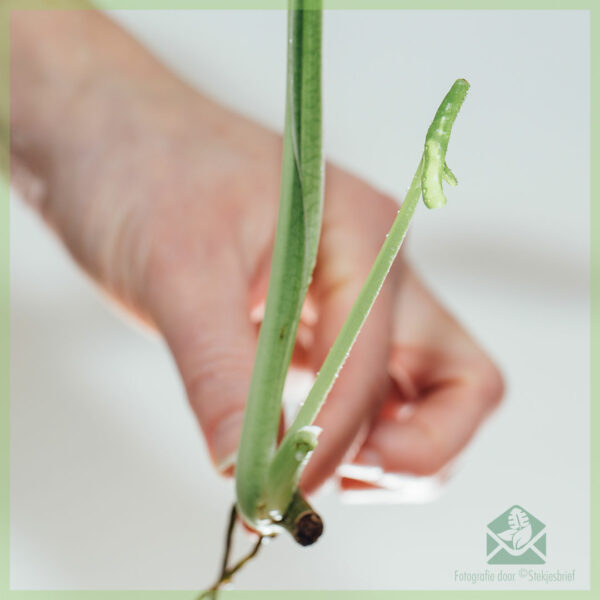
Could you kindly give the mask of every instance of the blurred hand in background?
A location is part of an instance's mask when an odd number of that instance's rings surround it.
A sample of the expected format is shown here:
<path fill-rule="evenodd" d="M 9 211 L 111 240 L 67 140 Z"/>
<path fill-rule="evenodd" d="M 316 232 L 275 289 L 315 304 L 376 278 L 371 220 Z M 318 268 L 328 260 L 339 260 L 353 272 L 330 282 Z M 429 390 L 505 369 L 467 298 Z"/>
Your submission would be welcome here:
<path fill-rule="evenodd" d="M 10 146 L 12 183 L 56 231 L 79 264 L 128 309 L 159 330 L 171 349 L 215 464 L 224 474 L 231 474 L 253 363 L 259 322 L 250 316 L 258 312 L 266 294 L 277 213 L 281 156 L 281 137 L 213 102 L 177 78 L 123 31 L 97 11 L 18 11 L 11 16 L 11 77 Z M 434 474 L 461 450 L 502 396 L 502 381 L 497 369 L 481 348 L 428 291 L 400 255 L 318 420 L 324 434 L 303 476 L 302 487 L 309 493 L 323 483 L 343 460 L 379 465 L 387 471 Z M 327 165 L 323 227 L 317 264 L 293 360 L 296 365 L 317 371 L 348 313 L 397 212 L 397 203 L 334 165 Z"/>

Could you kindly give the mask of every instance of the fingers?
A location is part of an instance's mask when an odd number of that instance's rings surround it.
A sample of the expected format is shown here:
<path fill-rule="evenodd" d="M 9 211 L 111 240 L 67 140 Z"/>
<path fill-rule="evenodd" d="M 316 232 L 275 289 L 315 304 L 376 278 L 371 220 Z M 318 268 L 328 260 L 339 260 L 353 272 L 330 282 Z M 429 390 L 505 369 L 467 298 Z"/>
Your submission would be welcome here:
<path fill-rule="evenodd" d="M 183 379 L 189 400 L 202 428 L 212 459 L 219 470 L 231 472 L 240 436 L 243 416 L 253 365 L 256 339 L 254 330 L 249 318 L 246 278 L 239 271 L 239 260 L 229 251 L 226 240 L 205 241 L 194 248 L 173 249 L 172 253 L 164 252 L 149 272 L 148 287 L 153 315 L 171 350 Z"/>
<path fill-rule="evenodd" d="M 482 362 L 463 367 L 454 377 L 440 381 L 430 389 L 423 392 L 417 402 L 406 405 L 395 413 L 388 411 L 376 420 L 357 461 L 380 466 L 386 470 L 424 475 L 435 473 L 460 452 L 470 439 L 486 416 L 497 403 L 501 393 L 501 382 L 495 369 Z"/>
<path fill-rule="evenodd" d="M 425 475 L 435 473 L 460 452 L 474 434 L 487 415 L 496 407 L 503 393 L 502 379 L 496 367 L 479 347 L 458 324 L 435 300 L 413 275 L 407 277 L 403 289 L 403 310 L 409 311 L 404 320 L 414 315 L 404 333 L 398 332 L 389 365 L 389 371 L 395 383 L 395 393 L 387 400 L 385 410 L 380 411 L 356 462 L 377 464 L 386 470 Z"/>
<path fill-rule="evenodd" d="M 343 195 L 345 211 L 340 214 L 325 214 L 318 266 L 315 276 L 315 296 L 318 308 L 318 321 L 314 330 L 314 338 L 310 354 L 312 369 L 318 370 L 345 320 L 397 213 L 397 205 L 383 200 L 364 184 Z M 391 329 L 393 305 L 392 296 L 393 282 L 386 282 L 335 384 L 316 421 L 323 430 L 317 447 L 302 476 L 301 487 L 306 492 L 311 492 L 329 477 L 347 453 L 352 451 L 353 442 L 361 433 L 366 434 L 369 424 L 385 394 L 389 381 L 386 369 Z M 328 200 L 333 197 L 334 208 L 338 182 L 334 172 L 328 179 Z M 354 202 L 352 194 L 360 194 L 360 201 Z"/>
<path fill-rule="evenodd" d="M 316 424 L 323 429 L 318 445 L 303 474 L 301 486 L 304 491 L 311 492 L 329 477 L 344 457 L 362 428 L 365 432 L 385 393 L 388 379 L 385 367 L 387 350 L 388 324 L 386 300 L 384 296 L 377 300 L 367 323 L 361 332 L 340 375 L 316 420 Z M 317 326 L 312 356 L 323 358 L 334 340 L 352 304 L 356 290 L 355 286 L 348 284 L 330 295 L 322 308 L 321 319 Z M 315 360 L 311 362 L 315 370 L 321 361 Z"/>

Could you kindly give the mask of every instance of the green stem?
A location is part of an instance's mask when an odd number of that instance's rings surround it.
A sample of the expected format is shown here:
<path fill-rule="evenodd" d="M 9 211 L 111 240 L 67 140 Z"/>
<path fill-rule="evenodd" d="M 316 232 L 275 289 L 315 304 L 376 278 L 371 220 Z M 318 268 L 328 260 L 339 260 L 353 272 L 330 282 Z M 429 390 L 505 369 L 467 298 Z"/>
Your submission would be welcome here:
<path fill-rule="evenodd" d="M 245 413 L 236 467 L 236 490 L 238 513 L 248 524 L 264 533 L 270 531 L 270 522 L 265 499 L 265 487 L 269 465 L 274 455 L 281 411 L 282 392 L 294 345 L 300 314 L 315 263 L 320 232 L 322 204 L 321 82 L 321 3 L 304 0 L 290 0 L 288 14 L 288 50 L 286 112 L 279 211 L 264 319 L 261 325 L 253 373 Z"/>
<path fill-rule="evenodd" d="M 353 344 L 370 311 L 402 244 L 421 194 L 421 176 L 423 160 L 421 160 L 412 181 L 410 188 L 367 278 L 351 310 L 325 360 L 307 397 L 283 439 L 271 464 L 267 484 L 267 493 L 270 511 L 284 511 L 292 498 L 297 480 L 304 461 L 298 462 L 296 455 L 297 434 L 303 429 L 311 425 L 333 385 L 344 363 Z"/>
<path fill-rule="evenodd" d="M 469 83 L 463 79 L 457 79 L 440 104 L 426 135 L 424 151 L 404 201 L 368 276 L 318 374 L 311 390 L 283 439 L 270 465 L 267 480 L 267 512 L 275 515 L 284 513 L 292 500 L 301 472 L 307 461 L 307 453 L 298 452 L 299 435 L 312 424 L 334 383 L 376 299 L 404 239 L 417 204 L 422 193 L 425 204 L 431 209 L 446 203 L 442 187 L 442 178 L 454 186 L 457 180 L 446 164 L 445 158 L 452 127 L 469 89 Z"/>

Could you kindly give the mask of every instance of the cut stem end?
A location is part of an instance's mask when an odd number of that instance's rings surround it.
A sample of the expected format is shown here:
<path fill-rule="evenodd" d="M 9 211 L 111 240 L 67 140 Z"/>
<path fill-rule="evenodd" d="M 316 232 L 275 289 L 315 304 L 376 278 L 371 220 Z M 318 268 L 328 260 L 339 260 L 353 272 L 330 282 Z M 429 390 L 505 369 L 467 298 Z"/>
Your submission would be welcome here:
<path fill-rule="evenodd" d="M 323 521 L 319 515 L 310 505 L 299 492 L 296 492 L 285 516 L 281 522 L 280 525 L 290 533 L 297 543 L 303 546 L 308 546 L 314 544 L 322 534 L 324 529 Z"/>

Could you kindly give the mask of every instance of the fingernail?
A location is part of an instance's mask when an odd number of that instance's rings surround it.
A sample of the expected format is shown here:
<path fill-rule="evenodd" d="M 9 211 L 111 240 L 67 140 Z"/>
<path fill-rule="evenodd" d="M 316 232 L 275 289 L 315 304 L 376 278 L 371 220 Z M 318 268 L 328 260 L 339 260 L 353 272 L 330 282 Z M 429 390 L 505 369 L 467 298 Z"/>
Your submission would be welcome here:
<path fill-rule="evenodd" d="M 382 467 L 382 461 L 380 456 L 378 452 L 371 448 L 362 448 L 354 460 L 355 463 L 363 465 L 370 466 Z"/>
<path fill-rule="evenodd" d="M 224 418 L 216 428 L 212 437 L 212 451 L 213 459 L 218 470 L 224 474 L 235 464 L 243 420 L 243 412 L 235 412 Z"/>

